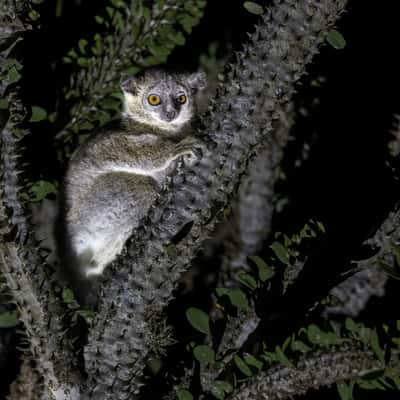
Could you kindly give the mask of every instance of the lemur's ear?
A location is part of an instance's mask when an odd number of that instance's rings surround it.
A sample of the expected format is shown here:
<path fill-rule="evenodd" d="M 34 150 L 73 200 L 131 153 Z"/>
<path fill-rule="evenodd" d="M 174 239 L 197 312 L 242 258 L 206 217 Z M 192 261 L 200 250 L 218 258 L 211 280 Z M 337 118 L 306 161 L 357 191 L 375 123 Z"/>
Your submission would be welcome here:
<path fill-rule="evenodd" d="M 193 94 L 194 94 L 199 90 L 201 90 L 205 88 L 207 83 L 207 77 L 205 73 L 201 71 L 202 72 L 198 72 L 190 74 L 187 78 L 188 86 L 189 86 L 192 93 Z"/>
<path fill-rule="evenodd" d="M 138 89 L 138 84 L 139 82 L 138 77 L 130 75 L 131 76 L 123 76 L 120 83 L 121 89 L 125 92 L 131 93 L 132 94 L 136 94 Z"/>

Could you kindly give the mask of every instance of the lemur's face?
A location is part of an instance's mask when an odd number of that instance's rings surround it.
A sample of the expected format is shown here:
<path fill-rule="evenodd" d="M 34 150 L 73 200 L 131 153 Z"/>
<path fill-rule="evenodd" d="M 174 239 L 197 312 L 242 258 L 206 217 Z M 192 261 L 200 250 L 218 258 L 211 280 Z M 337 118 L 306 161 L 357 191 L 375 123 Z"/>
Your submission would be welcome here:
<path fill-rule="evenodd" d="M 122 84 L 125 100 L 125 115 L 134 119 L 169 130 L 176 130 L 183 126 L 191 119 L 194 112 L 195 94 L 198 89 L 202 89 L 205 85 L 205 75 L 201 73 L 189 75 L 169 75 L 161 71 L 149 71 L 141 78 L 131 78 L 127 80 Z"/>
<path fill-rule="evenodd" d="M 155 82 L 154 85 L 147 86 L 142 92 L 142 103 L 145 110 L 151 117 L 168 123 L 179 124 L 185 124 L 192 117 L 193 111 L 193 99 L 187 87 L 180 84 L 175 80 L 170 78 L 166 81 L 160 82 Z"/>

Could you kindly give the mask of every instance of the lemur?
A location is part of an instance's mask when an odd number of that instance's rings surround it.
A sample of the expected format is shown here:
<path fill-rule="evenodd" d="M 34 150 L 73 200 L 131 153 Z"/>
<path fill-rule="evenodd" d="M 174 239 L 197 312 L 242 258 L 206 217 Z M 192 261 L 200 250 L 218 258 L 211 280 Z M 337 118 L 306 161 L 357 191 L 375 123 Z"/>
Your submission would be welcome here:
<path fill-rule="evenodd" d="M 168 174 L 174 171 L 178 159 L 182 160 L 185 165 L 192 165 L 198 161 L 205 148 L 203 143 L 194 137 L 191 122 L 196 111 L 196 92 L 206 86 L 206 75 L 201 72 L 190 74 L 169 74 L 160 70 L 147 70 L 140 76 L 131 76 L 123 80 L 121 85 L 124 102 L 121 120 L 116 127 L 108 128 L 91 138 L 79 148 L 68 166 L 64 184 L 64 201 L 65 252 L 69 263 L 80 280 L 102 274 L 106 266 L 112 262 L 121 251 L 126 241 L 139 222 L 146 214 L 153 203 Z"/>

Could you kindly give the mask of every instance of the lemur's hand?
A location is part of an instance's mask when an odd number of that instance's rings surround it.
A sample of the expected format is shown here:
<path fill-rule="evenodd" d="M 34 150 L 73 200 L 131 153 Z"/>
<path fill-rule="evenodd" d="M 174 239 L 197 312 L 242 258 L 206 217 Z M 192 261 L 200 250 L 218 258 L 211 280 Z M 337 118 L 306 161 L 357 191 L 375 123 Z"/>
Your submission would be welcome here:
<path fill-rule="evenodd" d="M 198 139 L 194 137 L 187 137 L 177 144 L 176 149 L 178 155 L 182 156 L 183 162 L 186 166 L 190 167 L 196 164 L 200 161 L 207 149 L 205 144 Z"/>

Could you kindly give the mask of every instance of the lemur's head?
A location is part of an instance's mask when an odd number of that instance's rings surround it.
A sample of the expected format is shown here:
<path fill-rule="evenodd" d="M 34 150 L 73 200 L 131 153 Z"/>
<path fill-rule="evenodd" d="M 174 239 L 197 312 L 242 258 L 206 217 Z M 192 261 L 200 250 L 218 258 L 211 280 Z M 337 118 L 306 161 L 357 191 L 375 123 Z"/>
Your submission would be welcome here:
<path fill-rule="evenodd" d="M 154 69 L 156 70 L 146 70 L 142 75 L 130 77 L 123 80 L 121 85 L 124 95 L 124 106 L 123 117 L 132 119 L 145 124 L 152 125 L 165 130 L 174 131 L 180 130 L 192 117 L 195 110 L 195 95 L 197 91 L 203 89 L 206 84 L 206 75 L 202 72 L 187 74 L 169 74 L 163 71 Z"/>

